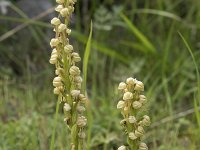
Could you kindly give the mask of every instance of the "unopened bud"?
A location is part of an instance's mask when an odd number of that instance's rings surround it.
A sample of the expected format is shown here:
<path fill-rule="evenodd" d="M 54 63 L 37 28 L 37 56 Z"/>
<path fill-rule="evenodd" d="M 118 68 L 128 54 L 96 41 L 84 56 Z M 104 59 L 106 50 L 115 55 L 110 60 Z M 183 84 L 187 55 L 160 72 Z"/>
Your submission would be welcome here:
<path fill-rule="evenodd" d="M 126 83 L 122 82 L 121 82 L 118 87 L 118 90 L 124 90 L 126 87 Z"/>
<path fill-rule="evenodd" d="M 149 126 L 151 124 L 150 117 L 146 115 L 143 116 L 142 124 L 146 126 Z"/>
<path fill-rule="evenodd" d="M 125 92 L 123 96 L 123 100 L 126 100 L 124 101 L 129 100 L 133 98 L 133 94 L 130 92 Z"/>
<path fill-rule="evenodd" d="M 71 110 L 71 106 L 67 103 L 65 103 L 64 106 L 64 110 L 67 112 Z"/>
<path fill-rule="evenodd" d="M 144 91 L 144 84 L 140 81 L 136 81 L 136 84 L 134 89 L 137 91 Z"/>
<path fill-rule="evenodd" d="M 69 12 L 68 8 L 63 8 L 60 12 L 61 16 L 64 17 L 69 16 Z"/>
<path fill-rule="evenodd" d="M 87 119 L 83 116 L 79 116 L 81 117 L 78 117 L 77 121 L 77 125 L 80 127 L 82 127 L 86 126 L 87 122 Z"/>
<path fill-rule="evenodd" d="M 128 121 L 129 119 L 129 123 L 136 123 L 137 120 L 136 120 L 135 116 L 129 116 Z"/>
<path fill-rule="evenodd" d="M 123 146 L 121 146 L 116 150 L 126 150 L 126 146 L 122 145 Z"/>
<path fill-rule="evenodd" d="M 121 100 L 122 101 L 119 101 L 117 105 L 117 109 L 121 109 L 125 107 L 125 102 Z"/>
<path fill-rule="evenodd" d="M 78 67 L 74 66 L 72 66 L 69 71 L 70 73 L 71 74 L 69 75 L 76 76 L 80 75 L 80 69 Z"/>
<path fill-rule="evenodd" d="M 137 138 L 137 137 L 134 132 L 130 132 L 129 134 L 129 138 L 132 140 L 138 139 Z"/>
<path fill-rule="evenodd" d="M 56 26 L 60 24 L 61 22 L 59 18 L 55 17 L 51 20 L 51 24 Z"/>
<path fill-rule="evenodd" d="M 59 12 L 63 9 L 63 5 L 58 5 L 55 9 L 55 11 Z"/>
<path fill-rule="evenodd" d="M 139 150 L 148 150 L 148 148 L 146 144 L 142 142 L 139 144 Z"/>
<path fill-rule="evenodd" d="M 58 32 L 64 32 L 62 31 L 66 30 L 67 26 L 65 24 L 61 23 L 58 27 Z"/>
<path fill-rule="evenodd" d="M 50 46 L 53 47 L 57 46 L 59 44 L 59 40 L 56 38 L 52 38 L 50 42 Z"/>
<path fill-rule="evenodd" d="M 135 134 L 138 138 L 139 137 L 143 136 L 145 132 L 142 126 L 138 126 L 137 130 L 135 130 Z"/>
<path fill-rule="evenodd" d="M 138 109 L 142 107 L 142 104 L 138 101 L 134 101 L 132 104 L 132 105 L 134 109 Z"/>
<path fill-rule="evenodd" d="M 58 87 L 62 85 L 62 84 L 61 80 L 62 81 L 61 77 L 57 76 L 59 77 L 55 77 L 53 80 L 53 86 Z"/>
<path fill-rule="evenodd" d="M 71 94 L 73 98 L 77 98 L 79 96 L 80 92 L 80 90 L 73 90 L 72 89 Z"/>

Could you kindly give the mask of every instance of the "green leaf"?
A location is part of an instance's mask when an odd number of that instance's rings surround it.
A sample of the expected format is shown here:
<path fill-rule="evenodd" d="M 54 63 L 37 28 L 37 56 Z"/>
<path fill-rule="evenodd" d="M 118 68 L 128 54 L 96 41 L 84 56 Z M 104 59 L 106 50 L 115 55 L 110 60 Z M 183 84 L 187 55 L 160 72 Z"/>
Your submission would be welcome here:
<path fill-rule="evenodd" d="M 92 35 L 93 30 L 92 21 L 90 27 L 90 32 L 87 42 L 84 55 L 83 66 L 83 91 L 84 95 L 86 92 L 86 88 L 87 74 L 88 62 L 90 54 L 91 49 L 91 45 Z"/>

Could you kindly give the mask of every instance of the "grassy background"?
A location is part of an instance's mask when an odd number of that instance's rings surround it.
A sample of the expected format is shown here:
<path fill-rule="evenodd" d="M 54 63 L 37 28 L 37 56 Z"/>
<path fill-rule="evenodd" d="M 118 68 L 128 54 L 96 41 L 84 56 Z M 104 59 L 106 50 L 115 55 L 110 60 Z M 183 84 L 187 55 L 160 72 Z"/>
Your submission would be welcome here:
<path fill-rule="evenodd" d="M 131 76 L 135 77 L 145 83 L 145 93 L 149 100 L 147 110 L 152 119 L 152 125 L 148 129 L 144 139 L 152 150 L 196 150 L 200 149 L 200 114 L 199 110 L 200 102 L 200 87 L 198 70 L 200 65 L 200 45 L 199 41 L 200 29 L 200 1 L 194 0 L 187 1 L 183 0 L 160 0 L 148 1 L 142 0 L 138 1 L 126 0 L 115 2 L 112 0 L 97 0 L 89 2 L 82 0 L 77 3 L 76 8 L 76 15 L 73 17 L 71 42 L 83 58 L 85 46 L 88 38 L 91 18 L 93 21 L 93 37 L 91 45 L 91 53 L 88 64 L 88 70 L 87 91 L 90 98 L 92 107 L 91 150 L 114 150 L 125 141 L 125 137 L 121 130 L 119 123 L 121 117 L 119 111 L 115 109 L 119 96 L 116 89 L 119 82 Z M 56 103 L 56 98 L 53 94 L 52 80 L 54 76 L 54 69 L 48 62 L 51 50 L 48 45 L 49 39 L 54 35 L 48 22 L 50 18 L 37 20 L 31 19 L 14 1 L 8 10 L 16 12 L 8 15 L 0 15 L 0 88 L 0 150 L 34 150 L 38 149 L 45 150 L 49 149 L 50 142 L 52 131 L 54 124 L 54 118 Z M 63 117 L 62 110 L 60 110 L 56 130 L 55 149 L 69 149 L 67 128 L 63 121 Z M 28 24 L 25 28 L 17 32 L 15 27 L 26 22 Z M 8 32 L 14 28 L 14 32 Z M 49 13 L 53 16 L 56 14 Z"/>

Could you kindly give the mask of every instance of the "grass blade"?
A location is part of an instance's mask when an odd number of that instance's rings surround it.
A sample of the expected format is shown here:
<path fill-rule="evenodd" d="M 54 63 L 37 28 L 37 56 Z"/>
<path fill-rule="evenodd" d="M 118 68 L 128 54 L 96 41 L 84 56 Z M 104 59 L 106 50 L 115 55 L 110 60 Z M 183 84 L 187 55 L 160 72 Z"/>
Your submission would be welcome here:
<path fill-rule="evenodd" d="M 197 92 L 197 97 L 199 101 L 196 100 L 196 98 L 194 98 L 194 106 L 197 122 L 200 130 L 200 112 L 198 110 L 198 104 L 200 100 L 200 79 L 199 72 L 196 60 L 192 51 L 189 45 L 183 36 L 180 32 L 178 32 L 183 41 L 189 52 L 191 56 L 196 70 L 197 81 L 197 85 L 198 89 Z"/>
<path fill-rule="evenodd" d="M 86 93 L 86 88 L 87 74 L 88 62 L 90 54 L 91 48 L 92 34 L 93 30 L 92 27 L 93 29 L 92 23 L 91 21 L 90 30 L 90 31 L 86 46 L 84 55 L 83 64 L 83 79 L 84 77 L 83 84 L 83 93 Z"/>
<path fill-rule="evenodd" d="M 129 28 L 133 33 L 140 41 L 150 52 L 155 53 L 156 53 L 156 50 L 152 43 L 148 40 L 146 36 L 140 32 L 132 22 L 122 13 L 123 14 L 120 14 L 121 17 Z"/>

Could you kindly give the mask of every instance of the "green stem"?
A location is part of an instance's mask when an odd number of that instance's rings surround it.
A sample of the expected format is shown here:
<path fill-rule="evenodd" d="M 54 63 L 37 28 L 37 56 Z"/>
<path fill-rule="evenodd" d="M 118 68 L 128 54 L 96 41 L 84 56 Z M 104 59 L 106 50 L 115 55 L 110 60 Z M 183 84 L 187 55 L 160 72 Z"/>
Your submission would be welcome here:
<path fill-rule="evenodd" d="M 59 98 L 58 96 L 58 99 L 56 107 L 56 112 L 54 120 L 54 127 L 52 133 L 51 142 L 50 146 L 50 150 L 53 150 L 54 149 L 55 137 L 56 130 L 57 124 L 58 115 L 59 107 L 60 103 Z"/>

